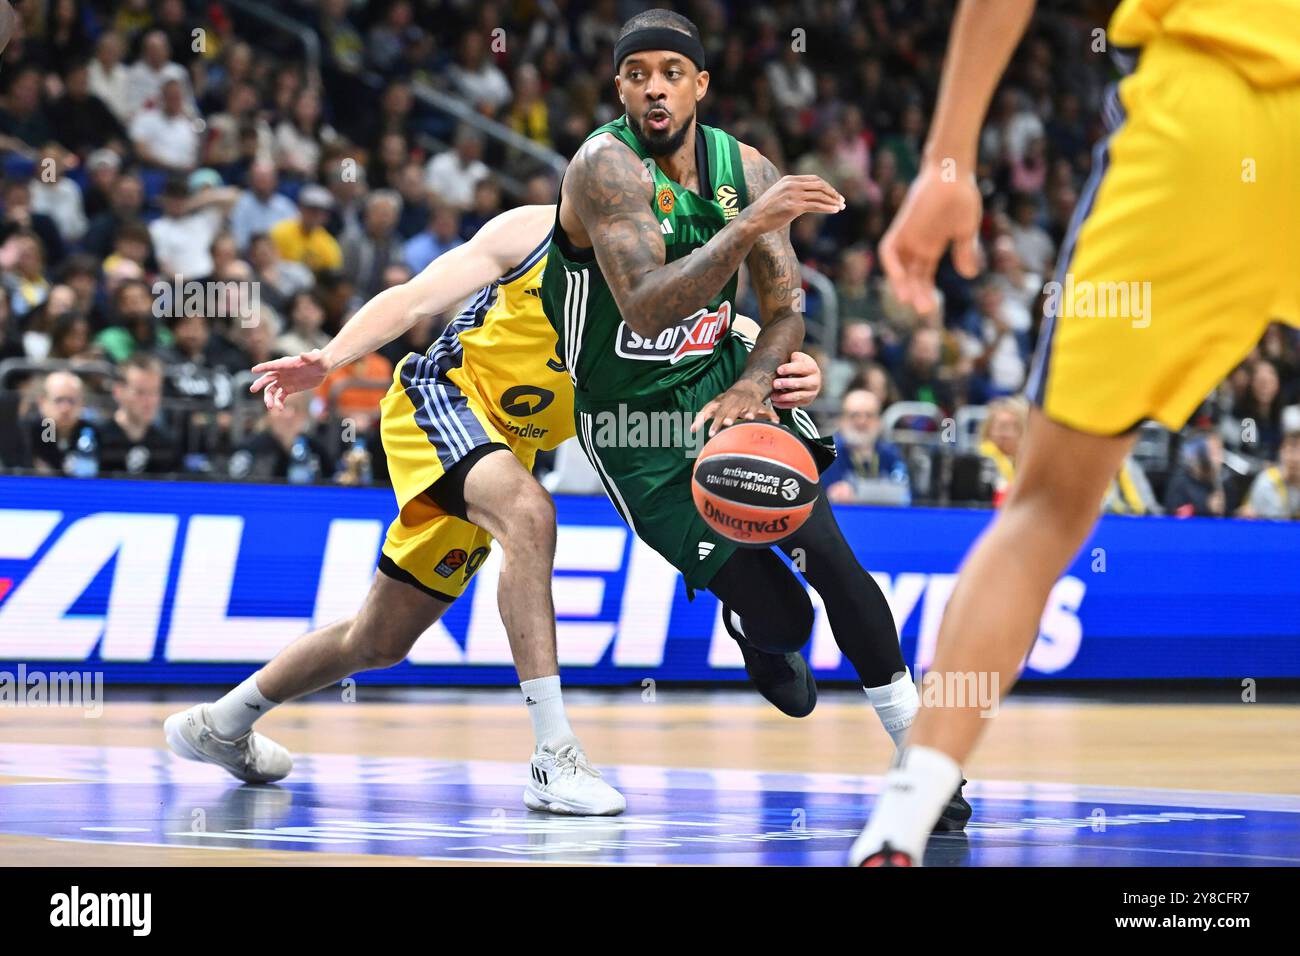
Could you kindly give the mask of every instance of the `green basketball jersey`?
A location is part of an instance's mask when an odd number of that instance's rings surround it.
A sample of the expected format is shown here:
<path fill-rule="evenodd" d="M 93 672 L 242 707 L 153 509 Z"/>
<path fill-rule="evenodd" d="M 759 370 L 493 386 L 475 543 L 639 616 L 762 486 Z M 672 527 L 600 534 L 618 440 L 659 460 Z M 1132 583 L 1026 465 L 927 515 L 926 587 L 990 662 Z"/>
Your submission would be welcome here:
<path fill-rule="evenodd" d="M 542 281 L 542 300 L 545 314 L 557 333 L 559 356 L 569 369 L 579 404 L 634 401 L 648 398 L 699 378 L 719 358 L 734 316 L 737 275 L 733 276 L 713 299 L 651 339 L 634 332 L 624 321 L 591 250 L 576 249 L 563 234 L 557 220 Z M 738 141 L 723 131 L 696 123 L 696 158 L 702 195 L 684 187 L 667 177 L 644 149 L 624 117 L 600 127 L 588 137 L 610 132 L 634 151 L 654 175 L 654 192 L 649 200 L 660 223 L 669 263 L 704 245 L 749 203 Z"/>

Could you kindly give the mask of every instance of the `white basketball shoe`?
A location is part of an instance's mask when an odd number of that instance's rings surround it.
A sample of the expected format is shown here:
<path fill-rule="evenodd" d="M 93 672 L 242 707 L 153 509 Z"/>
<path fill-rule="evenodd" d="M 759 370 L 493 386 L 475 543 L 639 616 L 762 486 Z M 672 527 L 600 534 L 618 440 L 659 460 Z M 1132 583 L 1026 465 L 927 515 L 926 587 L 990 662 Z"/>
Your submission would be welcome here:
<path fill-rule="evenodd" d="M 270 783 L 283 779 L 292 770 L 293 762 L 288 751 L 282 746 L 252 730 L 231 741 L 218 737 L 210 723 L 206 703 L 169 716 L 164 723 L 165 738 L 171 750 L 182 758 L 214 764 L 223 768 L 237 778 L 248 783 Z"/>
<path fill-rule="evenodd" d="M 523 800 L 527 808 L 557 814 L 591 816 L 618 815 L 626 809 L 626 801 L 622 794 L 601 779 L 601 773 L 589 763 L 584 752 L 576 745 L 566 745 L 553 752 L 547 749 L 539 749 L 533 754 L 530 765 L 531 778 L 525 790 Z"/>

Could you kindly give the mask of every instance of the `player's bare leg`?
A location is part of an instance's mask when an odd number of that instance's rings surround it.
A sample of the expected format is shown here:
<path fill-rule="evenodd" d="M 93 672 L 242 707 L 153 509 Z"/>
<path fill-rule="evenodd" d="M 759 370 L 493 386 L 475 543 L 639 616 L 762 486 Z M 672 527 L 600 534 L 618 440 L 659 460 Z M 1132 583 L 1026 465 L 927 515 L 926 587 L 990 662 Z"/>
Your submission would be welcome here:
<path fill-rule="evenodd" d="M 213 704 L 201 704 L 168 717 L 163 728 L 170 747 L 182 757 L 215 763 L 245 782 L 267 783 L 282 779 L 293 767 L 288 750 L 252 729 L 255 722 L 278 705 L 329 686 L 357 672 L 389 667 L 404 660 L 417 639 L 451 605 L 377 572 L 359 614 L 305 634 L 276 655 L 271 662 Z"/>
<path fill-rule="evenodd" d="M 555 502 L 513 454 L 503 449 L 482 456 L 466 476 L 464 491 L 466 519 L 492 534 L 502 549 L 503 561 L 498 584 L 498 605 L 537 740 L 532 762 L 532 778 L 525 793 L 526 806 L 562 813 L 609 815 L 625 809 L 624 797 L 600 779 L 600 774 L 590 765 L 566 717 L 561 695 L 551 583 L 556 540 Z"/>
<path fill-rule="evenodd" d="M 1134 436 L 1098 437 L 1051 422 L 1035 407 L 1031 412 L 1020 471 L 1004 505 L 965 561 L 942 621 L 933 664 L 925 680 L 945 681 L 948 674 L 991 674 L 1001 697 L 1010 690 L 1038 633 L 1040 619 L 1050 591 L 1095 526 L 1104 492 L 1134 442 Z M 976 701 L 967 706 L 922 706 L 867 826 L 850 851 L 851 865 L 903 862 L 898 853 L 919 864 L 930 831 L 960 779 L 960 772 L 987 723 Z"/>

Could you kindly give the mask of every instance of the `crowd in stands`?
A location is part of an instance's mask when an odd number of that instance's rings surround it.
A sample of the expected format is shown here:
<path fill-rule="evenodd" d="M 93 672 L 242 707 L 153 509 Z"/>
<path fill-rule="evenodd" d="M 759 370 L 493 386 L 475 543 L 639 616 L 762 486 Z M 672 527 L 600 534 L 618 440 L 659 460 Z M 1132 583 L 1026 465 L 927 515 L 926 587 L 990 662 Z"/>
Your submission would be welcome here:
<path fill-rule="evenodd" d="M 536 156 L 430 105 L 424 88 L 450 95 L 541 148 L 569 158 L 590 130 L 622 112 L 612 88 L 612 48 L 623 20 L 650 4 L 602 0 L 315 0 L 264 5 L 315 32 L 323 55 L 319 74 L 277 32 L 236 5 L 190 0 L 23 0 L 0 75 L 0 366 L 0 467 L 56 473 L 190 474 L 249 479 L 383 481 L 376 425 L 378 403 L 401 356 L 430 345 L 447 317 L 427 321 L 277 413 L 246 397 L 253 364 L 322 346 L 370 296 L 407 279 L 503 209 L 524 202 L 554 203 L 559 180 Z M 998 501 L 1012 478 L 1026 411 L 1021 399 L 1043 313 L 1042 301 L 1100 137 L 1103 88 L 1116 74 L 1093 32 L 1105 17 L 1044 4 L 1017 53 L 982 133 L 978 179 L 985 201 L 982 275 L 971 281 L 942 266 L 938 308 L 924 316 L 896 303 L 883 281 L 876 248 L 916 172 L 936 90 L 952 6 L 938 0 L 693 0 L 672 5 L 698 23 L 709 60 L 710 88 L 698 116 L 762 150 L 782 171 L 822 175 L 848 199 L 844 213 L 796 221 L 791 238 L 803 264 L 827 280 L 808 284 L 809 347 L 824 369 L 821 424 L 838 430 L 841 459 L 825 480 L 834 501 Z M 1277 323 L 1199 410 L 1184 433 L 1130 458 L 1105 504 L 1116 512 L 1300 518 L 1300 332 Z M 182 307 L 189 279 L 258 290 L 251 300 Z M 902 431 L 913 439 L 886 440 L 885 422 L 898 402 L 929 403 L 935 415 Z M 962 456 L 944 451 L 944 423 L 981 408 Z M 757 315 L 752 296 L 742 292 L 741 312 Z M 161 308 L 159 282 L 176 290 Z"/>

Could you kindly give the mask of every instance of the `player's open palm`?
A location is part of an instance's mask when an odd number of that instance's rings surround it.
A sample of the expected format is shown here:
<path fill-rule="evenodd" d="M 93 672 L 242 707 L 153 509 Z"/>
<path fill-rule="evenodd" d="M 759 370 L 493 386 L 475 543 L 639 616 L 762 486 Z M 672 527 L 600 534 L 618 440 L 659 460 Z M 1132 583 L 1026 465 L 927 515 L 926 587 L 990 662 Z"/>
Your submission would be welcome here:
<path fill-rule="evenodd" d="M 777 231 L 783 229 L 800 216 L 807 213 L 833 214 L 841 211 L 845 204 L 843 196 L 820 177 L 813 175 L 792 175 L 782 177 L 751 204 L 748 211 L 755 222 L 764 233 Z"/>
<path fill-rule="evenodd" d="M 973 176 L 952 176 L 938 163 L 925 163 L 911 186 L 893 222 L 880 243 L 880 261 L 896 298 L 922 313 L 931 312 L 935 306 L 934 277 L 938 263 L 950 243 L 953 247 L 953 264 L 959 273 L 969 278 L 975 277 L 979 268 L 978 231 L 982 213 L 981 198 Z"/>
<path fill-rule="evenodd" d="M 330 371 L 329 363 L 320 349 L 257 364 L 251 371 L 258 377 L 249 388 L 254 393 L 262 391 L 267 409 L 283 409 L 285 397 L 298 392 L 313 390 L 322 384 Z"/>

